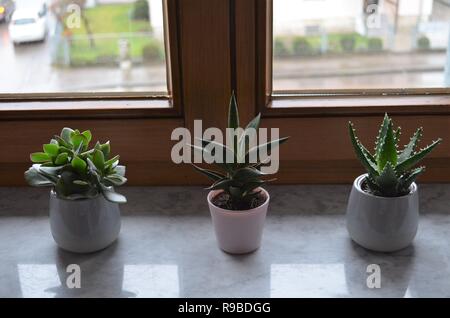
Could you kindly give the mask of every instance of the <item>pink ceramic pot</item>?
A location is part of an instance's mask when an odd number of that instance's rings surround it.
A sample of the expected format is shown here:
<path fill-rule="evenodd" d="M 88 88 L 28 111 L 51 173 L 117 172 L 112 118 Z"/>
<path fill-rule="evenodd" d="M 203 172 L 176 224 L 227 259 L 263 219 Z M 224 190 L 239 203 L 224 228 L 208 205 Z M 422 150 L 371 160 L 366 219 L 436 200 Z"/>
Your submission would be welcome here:
<path fill-rule="evenodd" d="M 214 228 L 219 247 L 226 252 L 234 254 L 242 254 L 254 251 L 260 247 L 265 219 L 270 199 L 268 192 L 262 188 L 258 189 L 262 191 L 266 198 L 265 202 L 258 207 L 250 210 L 234 211 L 223 209 L 216 206 L 212 203 L 212 198 L 221 192 L 221 190 L 209 192 L 207 198 Z"/>

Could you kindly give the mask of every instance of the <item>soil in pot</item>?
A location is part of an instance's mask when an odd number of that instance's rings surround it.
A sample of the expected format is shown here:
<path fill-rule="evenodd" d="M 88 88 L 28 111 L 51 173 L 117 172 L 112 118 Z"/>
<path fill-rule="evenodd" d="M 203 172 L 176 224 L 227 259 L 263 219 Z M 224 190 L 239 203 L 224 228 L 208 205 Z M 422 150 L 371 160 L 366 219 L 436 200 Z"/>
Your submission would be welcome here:
<path fill-rule="evenodd" d="M 262 205 L 266 200 L 266 196 L 261 191 L 250 199 L 250 200 L 242 202 L 237 208 L 238 209 L 233 209 L 230 195 L 224 192 L 221 192 L 211 199 L 212 203 L 216 206 L 223 209 L 230 210 L 248 210 L 256 208 Z"/>
<path fill-rule="evenodd" d="M 412 187 L 410 187 L 409 191 L 406 193 L 402 193 L 401 195 L 397 196 L 383 196 L 371 190 L 365 177 L 364 179 L 361 183 L 361 190 L 366 193 L 372 195 L 379 197 L 385 197 L 390 198 L 399 197 L 410 194 L 412 190 Z"/>

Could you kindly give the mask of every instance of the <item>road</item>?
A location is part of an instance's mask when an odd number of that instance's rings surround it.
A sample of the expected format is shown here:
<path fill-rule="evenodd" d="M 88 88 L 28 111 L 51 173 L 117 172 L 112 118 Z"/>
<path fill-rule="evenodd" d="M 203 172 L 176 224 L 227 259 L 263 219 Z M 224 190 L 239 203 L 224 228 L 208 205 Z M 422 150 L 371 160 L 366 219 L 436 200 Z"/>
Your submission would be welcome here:
<path fill-rule="evenodd" d="M 346 56 L 330 56 L 289 59 L 275 59 L 273 65 L 274 81 L 273 86 L 274 90 L 323 89 L 339 89 L 388 88 L 400 88 L 443 87 L 444 83 L 444 69 L 446 61 L 446 52 L 438 52 L 397 54 L 353 54 Z"/>
<path fill-rule="evenodd" d="M 43 43 L 28 43 L 15 46 L 10 41 L 7 25 L 3 23 L 0 27 L 0 59 L 1 63 L 0 78 L 0 93 L 34 93 L 38 92 L 109 91 L 166 91 L 166 74 L 165 65 L 147 66 L 133 66 L 130 78 L 125 80 L 119 67 L 95 67 L 63 68 L 51 66 L 51 39 Z"/>
<path fill-rule="evenodd" d="M 312 58 L 280 59 L 274 60 L 274 90 L 293 89 L 319 89 L 366 88 L 443 87 L 443 73 L 445 61 L 445 52 L 435 52 L 433 53 L 407 54 L 374 54 Z M 0 93 L 70 92 L 111 91 L 166 91 L 166 69 L 164 64 L 133 66 L 130 77 L 125 79 L 119 67 L 83 67 L 69 68 L 55 67 L 51 65 L 51 39 L 43 43 L 32 43 L 15 46 L 11 43 L 6 24 L 0 24 L 0 59 L 1 63 L 0 78 Z"/>

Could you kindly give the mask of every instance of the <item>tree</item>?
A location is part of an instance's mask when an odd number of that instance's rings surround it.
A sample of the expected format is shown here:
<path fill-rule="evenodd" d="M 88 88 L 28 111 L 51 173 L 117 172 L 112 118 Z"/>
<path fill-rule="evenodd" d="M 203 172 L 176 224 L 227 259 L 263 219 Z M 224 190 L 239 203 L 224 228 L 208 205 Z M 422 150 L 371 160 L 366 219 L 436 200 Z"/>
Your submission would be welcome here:
<path fill-rule="evenodd" d="M 58 21 L 63 27 L 65 33 L 71 34 L 70 29 L 80 26 L 74 26 L 70 24 L 72 23 L 67 23 L 69 18 L 72 19 L 71 21 L 79 19 L 80 22 L 82 22 L 86 30 L 90 45 L 90 48 L 95 47 L 95 44 L 90 23 L 85 13 L 86 4 L 87 0 L 53 0 L 50 6 L 50 10 L 55 16 Z"/>

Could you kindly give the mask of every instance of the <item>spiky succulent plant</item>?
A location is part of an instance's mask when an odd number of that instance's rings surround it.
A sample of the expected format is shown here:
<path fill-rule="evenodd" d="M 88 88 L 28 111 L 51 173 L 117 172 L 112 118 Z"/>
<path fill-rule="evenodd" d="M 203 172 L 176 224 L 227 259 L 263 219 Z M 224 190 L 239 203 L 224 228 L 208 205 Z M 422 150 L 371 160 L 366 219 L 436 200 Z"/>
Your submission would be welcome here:
<path fill-rule="evenodd" d="M 410 191 L 410 186 L 416 179 L 425 170 L 424 166 L 414 168 L 423 158 L 433 150 L 433 148 L 441 142 L 440 138 L 423 149 L 416 150 L 422 134 L 422 128 L 418 128 L 406 146 L 399 152 L 398 145 L 401 132 L 401 128 L 393 129 L 393 122 L 386 113 L 384 119 L 380 127 L 373 154 L 367 150 L 357 138 L 351 121 L 348 127 L 351 140 L 355 153 L 362 164 L 367 171 L 368 175 L 365 179 L 366 186 L 366 190 L 378 196 L 391 197 L 396 197 L 408 194 Z"/>
<path fill-rule="evenodd" d="M 63 128 L 60 135 L 55 135 L 48 144 L 43 144 L 43 152 L 31 153 L 30 158 L 34 164 L 25 172 L 25 179 L 31 186 L 51 186 L 60 198 L 72 200 L 93 198 L 101 194 L 110 202 L 125 203 L 127 199 L 122 195 L 115 192 L 113 187 L 123 185 L 127 180 L 125 176 L 125 166 L 118 165 L 119 161 L 119 156 L 110 157 L 110 145 L 109 141 L 103 144 L 97 142 L 93 148 L 89 150 L 89 144 L 92 138 L 92 133 L 88 130 L 82 132 L 68 128 Z"/>
<path fill-rule="evenodd" d="M 230 210 L 245 210 L 255 207 L 257 196 L 261 193 L 255 189 L 274 179 L 266 180 L 262 179 L 270 173 L 264 173 L 259 169 L 270 162 L 270 157 L 262 158 L 261 152 L 264 148 L 267 154 L 280 144 L 286 141 L 290 137 L 285 137 L 262 144 L 257 144 L 255 139 L 253 144 L 249 132 L 250 130 L 257 131 L 260 123 L 260 113 L 240 132 L 228 139 L 233 140 L 233 146 L 231 147 L 212 140 L 201 139 L 201 147 L 193 145 L 194 150 L 214 156 L 216 151 L 222 154 L 222 158 L 221 162 L 213 161 L 220 171 L 206 169 L 193 165 L 196 170 L 210 178 L 214 182 L 207 190 L 223 190 L 228 197 L 225 207 Z M 233 92 L 230 100 L 228 118 L 228 128 L 238 131 L 239 125 L 239 116 L 237 102 Z M 225 158 L 232 158 L 231 162 Z M 229 129 L 226 133 L 231 133 Z"/>

